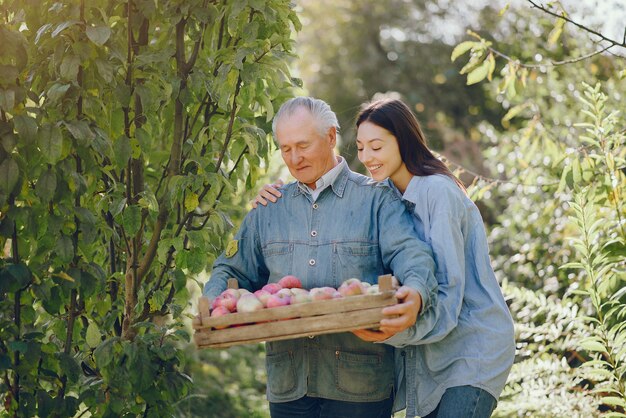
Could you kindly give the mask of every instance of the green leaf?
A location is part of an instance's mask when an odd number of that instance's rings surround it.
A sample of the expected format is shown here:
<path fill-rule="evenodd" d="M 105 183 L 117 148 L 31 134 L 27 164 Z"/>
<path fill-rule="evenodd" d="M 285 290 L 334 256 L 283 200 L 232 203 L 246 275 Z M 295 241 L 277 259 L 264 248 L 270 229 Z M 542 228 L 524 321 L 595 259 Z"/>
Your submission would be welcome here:
<path fill-rule="evenodd" d="M 485 60 L 480 66 L 470 72 L 467 77 L 467 85 L 471 85 L 479 82 L 483 80 L 487 76 L 489 72 L 490 64 L 488 60 Z"/>
<path fill-rule="evenodd" d="M 580 347 L 588 351 L 602 353 L 607 352 L 607 349 L 604 344 L 603 344 L 599 341 L 592 339 L 588 339 L 580 342 Z"/>
<path fill-rule="evenodd" d="M 67 80 L 74 81 L 77 79 L 78 71 L 81 63 L 80 58 L 76 55 L 69 55 L 64 57 L 61 63 L 60 68 L 60 73 L 61 77 Z"/>
<path fill-rule="evenodd" d="M 122 214 L 122 225 L 127 235 L 132 236 L 136 234 L 139 230 L 141 225 L 141 208 L 137 205 L 133 205 L 126 207 Z"/>
<path fill-rule="evenodd" d="M 53 197 L 57 187 L 57 180 L 55 172 L 49 167 L 46 171 L 44 171 L 37 181 L 35 188 L 35 191 L 38 197 L 44 202 L 50 201 Z"/>
<path fill-rule="evenodd" d="M 60 366 L 70 382 L 74 383 L 78 381 L 81 371 L 80 367 L 77 362 L 73 357 L 68 354 L 62 352 L 58 354 Z"/>
<path fill-rule="evenodd" d="M 16 80 L 19 75 L 19 71 L 18 68 L 12 65 L 0 65 L 0 85 L 7 85 L 14 84 Z"/>
<path fill-rule="evenodd" d="M 7 195 L 12 192 L 17 183 L 19 179 L 19 168 L 16 161 L 11 158 L 6 158 L 0 165 L 0 191 Z"/>
<path fill-rule="evenodd" d="M 98 72 L 105 82 L 109 83 L 113 81 L 114 67 L 110 62 L 100 58 L 96 58 L 95 63 Z"/>
<path fill-rule="evenodd" d="M 20 142 L 21 142 L 27 145 L 31 143 L 37 139 L 38 127 L 37 123 L 35 119 L 27 115 L 18 115 L 13 118 L 15 128 L 20 138 Z"/>
<path fill-rule="evenodd" d="M 86 34 L 89 39 L 98 46 L 102 46 L 110 38 L 111 34 L 111 29 L 107 26 L 86 26 Z"/>
<path fill-rule="evenodd" d="M 52 104 L 56 103 L 62 99 L 67 92 L 71 86 L 70 84 L 64 84 L 54 83 L 47 92 L 47 96 Z"/>
<path fill-rule="evenodd" d="M 63 263 L 69 263 L 73 259 L 74 255 L 74 246 L 70 237 L 64 235 L 59 238 L 58 239 L 55 246 L 55 249 L 60 261 Z"/>
<path fill-rule="evenodd" d="M 190 212 L 194 210 L 198 207 L 199 203 L 198 196 L 196 193 L 192 192 L 187 192 L 185 196 L 184 202 L 184 206 L 187 212 Z"/>
<path fill-rule="evenodd" d="M 75 24 L 79 24 L 82 22 L 75 20 L 70 20 L 72 21 L 67 21 L 63 22 L 57 26 L 51 35 L 52 37 L 53 38 L 57 36 L 63 31 L 69 27 L 75 25 Z"/>
<path fill-rule="evenodd" d="M 45 124 L 41 129 L 39 133 L 38 145 L 47 162 L 50 164 L 54 164 L 58 162 L 62 155 L 63 151 L 63 139 L 61 131 L 58 126 L 50 124 Z"/>
<path fill-rule="evenodd" d="M 0 270 L 0 293 L 7 292 L 15 292 L 25 288 L 32 282 L 32 274 L 28 267 L 23 264 L 9 264 Z"/>
<path fill-rule="evenodd" d="M 145 191 L 140 193 L 140 198 L 138 204 L 143 208 L 145 208 L 152 212 L 158 212 L 159 206 L 157 200 L 154 194 L 150 191 Z"/>
<path fill-rule="evenodd" d="M 95 139 L 95 133 L 90 129 L 89 125 L 86 121 L 82 120 L 77 120 L 70 122 L 65 124 L 65 125 L 72 136 L 77 140 L 79 144 L 83 145 L 87 145 Z"/>
<path fill-rule="evenodd" d="M 473 47 L 480 44 L 479 42 L 471 41 L 464 41 L 456 46 L 453 50 L 451 56 L 451 61 L 455 61 L 458 57 L 462 55 L 468 51 Z"/>
<path fill-rule="evenodd" d="M 548 39 L 548 45 L 552 45 L 556 44 L 562 33 L 566 21 L 562 18 L 557 18 L 554 27 L 550 33 Z"/>
<path fill-rule="evenodd" d="M 47 416 L 51 416 L 51 414 L 54 409 L 54 402 L 52 398 L 49 393 L 45 390 L 38 390 L 37 393 L 37 398 L 38 416 L 43 417 Z"/>
<path fill-rule="evenodd" d="M 12 113 L 15 106 L 15 91 L 11 89 L 0 89 L 0 108 L 7 112 Z"/>
<path fill-rule="evenodd" d="M 114 337 L 104 341 L 95 349 L 94 354 L 96 364 L 99 369 L 103 369 L 109 366 L 113 360 L 115 355 L 117 346 L 119 343 L 119 337 Z"/>
<path fill-rule="evenodd" d="M 86 342 L 90 348 L 94 348 L 98 346 L 101 342 L 101 336 L 99 328 L 95 322 L 90 322 L 87 328 L 86 335 Z"/>
<path fill-rule="evenodd" d="M 132 148 L 130 143 L 130 139 L 126 136 L 122 135 L 115 141 L 114 148 L 116 164 L 119 169 L 125 169 L 127 164 L 131 156 L 132 152 Z"/>

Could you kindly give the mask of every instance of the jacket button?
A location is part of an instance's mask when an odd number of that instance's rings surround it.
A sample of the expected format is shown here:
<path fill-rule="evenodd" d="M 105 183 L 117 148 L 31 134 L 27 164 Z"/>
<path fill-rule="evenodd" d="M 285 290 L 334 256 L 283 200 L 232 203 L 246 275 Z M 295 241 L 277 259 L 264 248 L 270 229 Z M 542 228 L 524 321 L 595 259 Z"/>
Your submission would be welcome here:
<path fill-rule="evenodd" d="M 309 265 L 312 266 L 313 266 L 317 263 L 316 262 L 314 259 L 310 259 L 309 261 Z"/>
<path fill-rule="evenodd" d="M 315 231 L 311 231 L 311 236 L 316 237 L 317 235 L 317 231 L 313 230 Z"/>
<path fill-rule="evenodd" d="M 312 205 L 313 209 L 318 209 L 319 205 L 316 203 L 315 203 Z"/>

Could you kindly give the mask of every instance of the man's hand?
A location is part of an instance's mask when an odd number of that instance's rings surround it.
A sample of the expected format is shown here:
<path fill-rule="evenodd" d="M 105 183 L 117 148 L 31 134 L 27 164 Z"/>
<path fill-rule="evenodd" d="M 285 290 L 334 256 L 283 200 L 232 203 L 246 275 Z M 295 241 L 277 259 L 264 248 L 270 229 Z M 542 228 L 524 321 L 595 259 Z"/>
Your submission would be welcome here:
<path fill-rule="evenodd" d="M 278 188 L 284 185 L 283 179 L 278 179 L 275 183 L 271 184 L 265 184 L 254 199 L 250 202 L 253 208 L 257 208 L 258 204 L 265 206 L 267 207 L 268 201 L 275 203 L 279 197 L 283 196 L 282 195 Z"/>
<path fill-rule="evenodd" d="M 421 295 L 415 290 L 406 286 L 402 286 L 397 290 L 395 295 L 399 302 L 398 304 L 384 308 L 382 312 L 385 315 L 398 317 L 385 318 L 380 321 L 380 327 L 378 331 L 364 329 L 360 330 L 352 331 L 355 335 L 363 340 L 372 342 L 385 340 L 415 324 L 417 317 L 422 305 Z"/>

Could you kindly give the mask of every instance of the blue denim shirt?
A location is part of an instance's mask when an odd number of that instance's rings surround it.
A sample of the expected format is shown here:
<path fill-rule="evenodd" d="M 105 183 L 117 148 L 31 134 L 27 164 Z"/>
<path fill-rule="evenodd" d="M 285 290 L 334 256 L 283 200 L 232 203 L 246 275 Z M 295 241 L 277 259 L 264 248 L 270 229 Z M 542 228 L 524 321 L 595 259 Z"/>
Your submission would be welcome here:
<path fill-rule="evenodd" d="M 497 400 L 505 384 L 514 360 L 515 350 L 513 321 L 490 263 L 488 244 L 482 219 L 476 206 L 449 178 L 441 174 L 423 177 L 414 176 L 402 197 L 413 212 L 413 219 L 420 238 L 430 244 L 437 264 L 438 302 L 436 308 L 424 314 L 414 327 L 385 341 L 397 347 L 396 358 L 399 388 L 396 399 L 396 410 L 403 408 L 406 396 L 407 417 L 425 416 L 435 409 L 446 389 L 455 386 L 470 385 L 486 390 Z"/>
<path fill-rule="evenodd" d="M 231 277 L 237 278 L 240 286 L 252 291 L 291 273 L 300 278 L 304 288 L 327 286 L 337 287 L 346 279 L 353 277 L 375 284 L 378 276 L 392 272 L 403 283 L 419 291 L 424 301 L 424 312 L 428 312 L 436 297 L 436 280 L 433 273 L 434 264 L 429 247 L 418 238 L 409 213 L 401 201 L 388 186 L 376 183 L 364 176 L 353 172 L 346 166 L 315 202 L 297 183 L 289 183 L 281 189 L 283 196 L 278 202 L 267 207 L 260 206 L 246 216 L 236 236 L 238 252 L 228 257 L 223 253 L 215 262 L 210 279 L 205 285 L 204 294 L 212 299 L 226 288 L 226 280 Z M 348 401 L 379 401 L 391 396 L 394 379 L 394 347 L 384 344 L 367 343 L 348 332 L 271 342 L 266 343 L 266 364 L 268 373 L 267 396 L 270 402 L 283 402 L 295 400 L 305 395 Z"/>

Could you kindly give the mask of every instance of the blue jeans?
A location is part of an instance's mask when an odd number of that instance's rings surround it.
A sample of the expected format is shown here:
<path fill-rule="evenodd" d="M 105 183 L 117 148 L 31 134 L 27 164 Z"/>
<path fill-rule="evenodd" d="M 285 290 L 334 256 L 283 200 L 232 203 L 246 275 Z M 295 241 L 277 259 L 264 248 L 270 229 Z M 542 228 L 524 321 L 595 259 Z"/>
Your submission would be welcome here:
<path fill-rule="evenodd" d="M 393 397 L 377 402 L 354 402 L 342 401 L 304 396 L 294 401 L 279 403 L 270 402 L 270 413 L 272 418 L 376 418 L 388 418 L 392 416 Z"/>
<path fill-rule="evenodd" d="M 493 396 L 484 390 L 471 386 L 460 386 L 450 388 L 446 390 L 440 402 L 435 410 L 422 418 L 489 418 L 496 406 L 497 401 Z"/>

